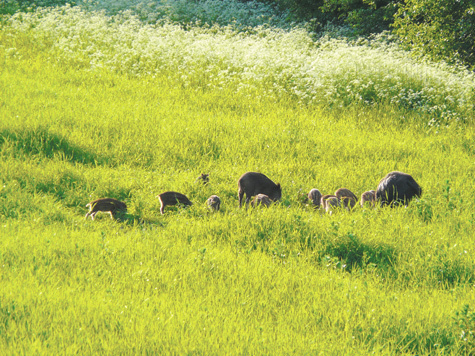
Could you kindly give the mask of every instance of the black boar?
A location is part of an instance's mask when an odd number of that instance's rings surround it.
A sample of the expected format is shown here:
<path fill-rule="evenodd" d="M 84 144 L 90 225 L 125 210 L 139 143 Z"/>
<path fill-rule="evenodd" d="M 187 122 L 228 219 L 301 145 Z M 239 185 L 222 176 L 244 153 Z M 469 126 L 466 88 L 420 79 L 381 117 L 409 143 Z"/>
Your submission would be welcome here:
<path fill-rule="evenodd" d="M 246 207 L 248 206 L 250 201 L 252 197 L 258 194 L 264 194 L 268 196 L 272 201 L 280 200 L 281 196 L 281 188 L 280 184 L 276 184 L 263 174 L 255 172 L 247 172 L 240 177 L 238 183 L 238 187 L 239 205 L 241 208 L 244 195 L 246 195 Z"/>
<path fill-rule="evenodd" d="M 321 204 L 321 199 L 322 195 L 320 191 L 317 189 L 311 189 L 309 193 L 308 194 L 308 198 L 316 208 L 319 208 Z"/>
<path fill-rule="evenodd" d="M 331 214 L 334 209 L 340 207 L 340 201 L 337 196 L 333 195 L 323 195 L 321 199 L 321 205 L 323 209 L 327 212 Z"/>
<path fill-rule="evenodd" d="M 209 208 L 213 210 L 218 211 L 220 210 L 220 206 L 221 202 L 220 198 L 216 195 L 211 195 L 207 200 L 207 204 Z"/>
<path fill-rule="evenodd" d="M 254 198 L 251 204 L 252 207 L 262 205 L 266 207 L 268 207 L 271 205 L 272 201 L 267 195 L 263 194 L 257 194 Z"/>
<path fill-rule="evenodd" d="M 113 220 L 117 212 L 124 212 L 128 209 L 125 203 L 115 199 L 111 198 L 101 198 L 91 202 L 86 205 L 91 210 L 86 214 L 85 218 L 91 215 L 91 219 L 94 220 L 95 216 L 98 212 L 108 212 Z"/>
<path fill-rule="evenodd" d="M 396 171 L 394 171 L 387 174 L 379 183 L 376 192 L 376 200 L 380 202 L 381 206 L 389 205 L 393 206 L 403 203 L 406 207 L 410 201 L 415 197 L 420 197 L 422 194 L 422 189 L 412 176 L 408 174 Z"/>
<path fill-rule="evenodd" d="M 365 204 L 369 204 L 372 207 L 374 207 L 376 198 L 375 193 L 376 193 L 375 190 L 372 190 L 362 193 L 360 201 L 361 208 L 365 206 Z"/>
<path fill-rule="evenodd" d="M 171 191 L 167 191 L 157 196 L 159 199 L 161 204 L 160 211 L 162 215 L 164 214 L 164 210 L 166 206 L 170 206 L 178 204 L 181 204 L 187 206 L 191 206 L 192 202 L 183 194 L 177 192 Z"/>
<path fill-rule="evenodd" d="M 348 189 L 344 188 L 340 188 L 335 192 L 335 196 L 339 199 L 342 204 L 346 209 L 350 210 L 354 208 L 358 200 L 358 199 L 355 194 Z"/>

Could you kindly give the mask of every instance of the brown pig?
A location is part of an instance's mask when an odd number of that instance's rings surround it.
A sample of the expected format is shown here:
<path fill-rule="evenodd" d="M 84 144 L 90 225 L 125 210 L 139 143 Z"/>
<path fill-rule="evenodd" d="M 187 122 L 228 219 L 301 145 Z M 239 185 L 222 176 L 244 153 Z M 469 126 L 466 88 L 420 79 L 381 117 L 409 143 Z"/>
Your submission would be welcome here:
<path fill-rule="evenodd" d="M 375 190 L 370 190 L 370 191 L 363 192 L 361 196 L 360 203 L 361 207 L 364 207 L 367 203 L 372 207 L 374 207 L 375 203 Z"/>
<path fill-rule="evenodd" d="M 261 205 L 267 207 L 268 207 L 271 205 L 272 201 L 267 195 L 263 194 L 260 194 L 256 195 L 251 203 L 251 205 L 252 207 Z"/>
<path fill-rule="evenodd" d="M 215 211 L 219 211 L 221 202 L 220 198 L 216 195 L 211 195 L 207 200 L 207 204 L 210 209 Z"/>
<path fill-rule="evenodd" d="M 358 200 L 358 199 L 355 194 L 348 189 L 344 188 L 340 188 L 335 192 L 335 196 L 339 199 L 342 204 L 346 209 L 350 210 L 354 208 Z"/>
<path fill-rule="evenodd" d="M 191 206 L 192 202 L 183 194 L 177 192 L 171 191 L 167 191 L 157 196 L 159 198 L 161 205 L 160 210 L 161 214 L 164 214 L 164 210 L 166 206 L 170 206 L 178 204 L 181 204 L 187 206 Z"/>
<path fill-rule="evenodd" d="M 327 212 L 331 214 L 334 209 L 340 207 L 340 201 L 336 195 L 323 195 L 321 199 L 321 204 L 323 209 Z"/>
<path fill-rule="evenodd" d="M 320 191 L 317 189 L 311 189 L 309 193 L 308 194 L 308 198 L 313 204 L 316 208 L 319 208 L 321 204 L 321 199 L 322 195 Z"/>
<path fill-rule="evenodd" d="M 91 216 L 91 219 L 94 220 L 95 216 L 98 212 L 108 212 L 113 220 L 117 212 L 124 212 L 128 209 L 125 203 L 120 201 L 113 198 L 101 198 L 91 202 L 86 205 L 91 210 L 87 213 L 85 217 Z"/>

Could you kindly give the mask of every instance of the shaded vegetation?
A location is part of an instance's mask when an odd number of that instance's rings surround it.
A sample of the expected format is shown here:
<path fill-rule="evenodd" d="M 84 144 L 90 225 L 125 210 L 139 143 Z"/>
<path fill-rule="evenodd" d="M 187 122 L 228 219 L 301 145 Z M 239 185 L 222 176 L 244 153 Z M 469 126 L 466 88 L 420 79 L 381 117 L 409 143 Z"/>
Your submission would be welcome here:
<path fill-rule="evenodd" d="M 38 156 L 48 158 L 58 157 L 58 158 L 73 162 L 85 164 L 104 164 L 105 160 L 99 157 L 94 153 L 87 150 L 79 146 L 69 143 L 67 139 L 57 134 L 51 133 L 48 128 L 40 126 L 35 129 L 17 129 L 13 130 L 5 129 L 0 132 L 0 146 L 3 146 L 1 151 L 15 154 Z"/>
<path fill-rule="evenodd" d="M 453 64 L 461 64 L 475 69 L 475 45 L 473 39 L 475 35 L 475 3 L 470 0 L 453 1 L 447 0 L 409 0 L 400 6 L 396 15 L 394 25 L 395 33 L 404 45 L 409 49 L 420 55 L 424 55 L 435 60 L 444 60 Z"/>

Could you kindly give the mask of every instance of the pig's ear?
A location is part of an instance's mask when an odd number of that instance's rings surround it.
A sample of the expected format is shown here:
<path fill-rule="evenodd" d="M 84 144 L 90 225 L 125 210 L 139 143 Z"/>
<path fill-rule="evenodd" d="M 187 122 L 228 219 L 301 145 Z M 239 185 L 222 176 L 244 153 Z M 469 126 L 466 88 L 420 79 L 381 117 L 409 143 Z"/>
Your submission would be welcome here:
<path fill-rule="evenodd" d="M 277 187 L 280 188 L 281 188 L 280 183 L 277 183 Z"/>

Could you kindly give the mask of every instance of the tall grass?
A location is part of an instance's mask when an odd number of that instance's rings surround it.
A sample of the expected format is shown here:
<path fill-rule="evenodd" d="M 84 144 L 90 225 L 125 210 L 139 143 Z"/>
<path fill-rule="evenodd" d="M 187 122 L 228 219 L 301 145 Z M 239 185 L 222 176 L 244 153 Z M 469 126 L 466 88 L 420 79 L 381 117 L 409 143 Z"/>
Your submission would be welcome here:
<path fill-rule="evenodd" d="M 313 41 L 303 29 L 286 30 L 255 28 L 247 33 L 230 28 L 192 26 L 186 30 L 175 24 L 146 25 L 134 17 L 64 7 L 14 15 L 0 30 L 0 281 L 0 349 L 9 354 L 96 353 L 203 354 L 326 354 L 334 355 L 401 354 L 473 354 L 475 260 L 473 246 L 475 153 L 472 109 L 462 102 L 473 94 L 468 73 L 413 62 L 392 47 L 376 42 L 359 45 L 330 40 Z M 364 208 L 327 215 L 306 205 L 300 197 L 314 187 L 327 194 L 345 186 L 358 194 L 375 188 L 380 178 L 393 169 L 411 173 L 425 190 L 422 198 L 401 209 Z M 237 178 L 248 170 L 262 172 L 283 185 L 283 200 L 267 209 L 238 209 Z M 406 92 L 418 86 L 422 94 L 432 85 L 432 105 L 444 102 L 448 92 L 458 96 L 454 117 L 467 119 L 438 127 L 426 124 L 430 118 L 442 119 L 450 109 L 436 113 L 398 100 L 390 80 L 380 77 L 402 73 L 396 81 Z M 113 221 L 105 214 L 93 221 L 84 219 L 87 202 L 105 195 L 126 201 L 129 211 L 122 221 Z M 361 66 L 361 78 L 373 78 L 388 97 L 354 100 L 361 87 L 356 84 L 327 95 L 323 94 L 355 80 L 358 71 L 349 69 L 373 57 L 374 66 Z M 166 190 L 176 190 L 187 194 L 195 205 L 186 209 L 170 207 L 162 217 L 156 195 Z M 204 203 L 211 194 L 218 194 L 223 202 L 221 212 L 211 213 Z M 208 186 L 194 182 L 201 172 L 211 173 Z M 413 63 L 424 75 L 403 69 L 404 63 Z"/>

